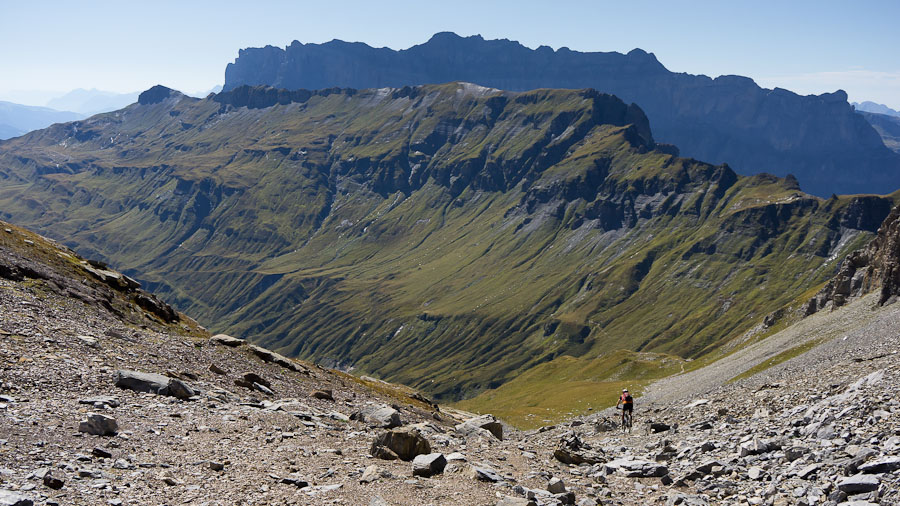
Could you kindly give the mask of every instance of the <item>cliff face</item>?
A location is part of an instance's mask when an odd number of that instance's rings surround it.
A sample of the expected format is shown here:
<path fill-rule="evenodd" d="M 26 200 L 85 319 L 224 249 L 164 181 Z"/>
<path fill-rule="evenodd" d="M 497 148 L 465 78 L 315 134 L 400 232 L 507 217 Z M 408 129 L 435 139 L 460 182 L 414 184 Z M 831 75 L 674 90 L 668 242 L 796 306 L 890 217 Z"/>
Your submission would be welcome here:
<path fill-rule="evenodd" d="M 879 228 L 876 236 L 865 248 L 853 252 L 844 259 L 836 276 L 812 299 L 804 307 L 806 314 L 814 313 L 817 309 L 826 307 L 829 302 L 835 307 L 844 306 L 850 299 L 875 291 L 879 292 L 878 303 L 882 305 L 895 302 L 900 294 L 900 207 L 894 207 Z"/>
<path fill-rule="evenodd" d="M 594 88 L 637 104 L 648 114 L 657 140 L 679 146 L 684 155 L 716 163 L 726 162 L 743 175 L 764 172 L 797 176 L 803 190 L 823 197 L 835 193 L 884 193 L 900 188 L 900 155 L 886 148 L 877 132 L 848 104 L 845 92 L 802 97 L 784 89 L 764 90 L 748 78 L 737 76 L 708 77 L 669 72 L 652 54 L 636 49 L 628 53 L 583 53 L 563 48 L 555 51 L 545 46 L 532 50 L 509 40 L 485 40 L 478 36 L 463 38 L 451 33 L 440 33 L 424 44 L 398 51 L 336 40 L 323 44 L 303 44 L 296 41 L 284 49 L 269 46 L 241 50 L 237 59 L 226 68 L 225 91 L 244 85 L 267 85 L 290 89 L 316 89 L 333 87 L 372 88 L 464 81 L 506 90 L 527 90 L 541 88 Z"/>

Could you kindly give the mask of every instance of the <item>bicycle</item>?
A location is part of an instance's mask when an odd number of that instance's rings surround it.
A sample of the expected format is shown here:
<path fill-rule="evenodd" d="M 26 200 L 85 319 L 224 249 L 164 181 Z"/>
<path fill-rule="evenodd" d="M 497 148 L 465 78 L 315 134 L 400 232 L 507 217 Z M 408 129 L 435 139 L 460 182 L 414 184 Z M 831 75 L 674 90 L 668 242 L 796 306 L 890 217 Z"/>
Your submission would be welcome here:
<path fill-rule="evenodd" d="M 616 409 L 623 409 L 622 426 L 623 433 L 626 432 L 631 433 L 632 431 L 633 414 L 631 410 L 624 410 L 624 406 L 623 408 L 616 406 Z"/>

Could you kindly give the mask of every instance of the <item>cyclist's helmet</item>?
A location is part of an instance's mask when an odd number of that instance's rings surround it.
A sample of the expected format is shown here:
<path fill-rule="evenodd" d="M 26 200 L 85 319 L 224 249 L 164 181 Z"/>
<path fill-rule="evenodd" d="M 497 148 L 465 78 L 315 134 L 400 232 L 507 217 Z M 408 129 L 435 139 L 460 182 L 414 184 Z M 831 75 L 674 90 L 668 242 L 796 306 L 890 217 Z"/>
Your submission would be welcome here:
<path fill-rule="evenodd" d="M 623 389 L 622 392 L 624 393 L 628 392 L 628 391 L 627 387 L 626 389 Z"/>

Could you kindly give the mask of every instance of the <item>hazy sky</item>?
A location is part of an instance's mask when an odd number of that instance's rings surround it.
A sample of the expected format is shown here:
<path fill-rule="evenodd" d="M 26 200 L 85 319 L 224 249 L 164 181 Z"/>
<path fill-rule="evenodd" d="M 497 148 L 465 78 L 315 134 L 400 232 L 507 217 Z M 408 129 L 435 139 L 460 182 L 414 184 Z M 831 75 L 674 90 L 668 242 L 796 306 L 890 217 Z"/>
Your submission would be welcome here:
<path fill-rule="evenodd" d="M 292 41 L 324 42 L 335 38 L 400 49 L 424 42 L 437 31 L 517 40 L 530 47 L 545 45 L 583 51 L 626 51 L 638 47 L 654 53 L 670 71 L 709 75 L 738 74 L 751 77 L 764 87 L 782 87 L 804 94 L 846 89 L 852 101 L 872 100 L 900 110 L 900 2 L 896 1 L 653 1 L 649 0 L 535 1 L 455 0 L 451 2 L 403 1 L 225 1 L 52 1 L 30 2 L 0 0 L 0 99 L 42 105 L 49 98 L 75 88 L 94 88 L 123 92 L 139 91 L 159 83 L 187 92 L 203 91 L 223 82 L 225 65 L 236 58 L 239 48 L 268 45 L 284 47 Z"/>

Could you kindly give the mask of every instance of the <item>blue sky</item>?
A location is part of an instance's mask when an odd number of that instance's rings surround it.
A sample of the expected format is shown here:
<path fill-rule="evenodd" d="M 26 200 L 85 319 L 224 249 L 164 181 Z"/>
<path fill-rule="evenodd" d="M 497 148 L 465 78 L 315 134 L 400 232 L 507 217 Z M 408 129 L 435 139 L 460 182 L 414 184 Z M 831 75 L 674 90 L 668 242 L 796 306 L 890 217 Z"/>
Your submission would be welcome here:
<path fill-rule="evenodd" d="M 25 2 L 0 0 L 0 99 L 41 105 L 49 98 L 75 88 L 94 88 L 123 92 L 139 91 L 159 83 L 188 92 L 201 92 L 223 82 L 225 65 L 236 57 L 240 48 L 270 44 L 283 47 L 292 41 L 323 42 L 336 38 L 398 49 L 424 42 L 437 31 L 517 40 L 530 47 L 546 45 L 584 51 L 626 51 L 638 47 L 654 53 L 670 71 L 709 75 L 738 74 L 751 77 L 764 87 L 782 87 L 804 94 L 846 89 L 852 101 L 872 100 L 900 110 L 900 2 L 894 1 L 668 1 L 480 1 L 426 2 L 398 1 L 284 2 L 248 1 L 62 2 Z"/>

